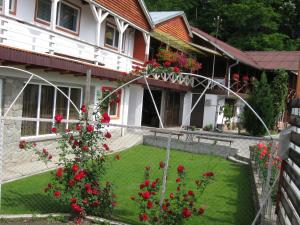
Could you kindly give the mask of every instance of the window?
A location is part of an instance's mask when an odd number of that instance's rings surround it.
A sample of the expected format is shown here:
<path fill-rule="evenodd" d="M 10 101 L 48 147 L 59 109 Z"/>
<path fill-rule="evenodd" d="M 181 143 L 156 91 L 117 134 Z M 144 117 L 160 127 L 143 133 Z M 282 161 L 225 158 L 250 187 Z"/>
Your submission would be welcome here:
<path fill-rule="evenodd" d="M 105 112 L 106 112 L 113 118 L 118 118 L 120 113 L 121 97 L 121 90 L 119 90 L 108 98 L 107 100 L 102 103 L 101 107 L 102 113 Z M 109 94 L 114 90 L 112 87 L 102 87 L 101 91 L 101 95 L 100 93 L 97 93 L 98 98 L 102 99 Z"/>
<path fill-rule="evenodd" d="M 57 25 L 62 28 L 69 30 L 78 34 L 79 26 L 80 9 L 77 7 L 76 7 L 69 3 L 65 2 L 59 2 L 58 8 L 57 19 Z"/>
<path fill-rule="evenodd" d="M 9 10 L 11 14 L 15 14 L 16 12 L 16 0 L 9 0 Z M 0 0 L 0 7 L 2 11 L 3 5 L 3 0 Z"/>
<path fill-rule="evenodd" d="M 44 22 L 50 23 L 51 17 L 51 11 L 52 1 L 50 0 L 37 0 L 36 3 L 36 9 L 35 16 L 37 20 L 46 21 Z"/>
<path fill-rule="evenodd" d="M 29 84 L 25 89 L 23 95 L 23 106 L 22 117 L 34 119 L 38 119 L 36 121 L 22 121 L 21 136 L 33 136 L 47 134 L 51 133 L 51 129 L 54 116 L 57 114 L 62 114 L 65 119 L 69 120 L 73 119 L 77 119 L 78 114 L 75 108 L 66 97 L 52 86 L 36 84 Z M 69 96 L 74 103 L 78 109 L 81 105 L 82 93 L 82 88 L 64 87 L 57 87 L 61 90 L 68 96 Z M 71 124 L 66 123 L 61 125 L 62 129 L 68 128 Z M 50 121 L 38 121 L 39 119 L 45 119 Z"/>
<path fill-rule="evenodd" d="M 108 23 L 106 24 L 105 35 L 105 44 L 114 48 L 118 48 L 119 38 L 119 33 L 116 26 L 112 25 Z"/>

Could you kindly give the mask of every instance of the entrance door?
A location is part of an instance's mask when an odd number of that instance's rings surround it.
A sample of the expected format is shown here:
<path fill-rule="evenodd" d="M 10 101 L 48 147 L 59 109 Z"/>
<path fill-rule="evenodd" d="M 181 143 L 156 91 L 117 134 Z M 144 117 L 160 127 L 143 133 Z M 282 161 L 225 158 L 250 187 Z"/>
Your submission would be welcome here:
<path fill-rule="evenodd" d="M 165 125 L 168 127 L 180 126 L 179 125 L 180 105 L 180 93 L 176 92 L 167 92 L 166 94 L 165 113 Z"/>
<path fill-rule="evenodd" d="M 159 119 L 156 113 L 154 105 L 148 90 L 146 88 L 144 91 L 143 103 L 142 118 L 142 126 L 159 127 Z M 157 107 L 160 114 L 161 102 L 162 96 L 162 92 L 158 90 L 151 90 L 153 96 Z"/>
<path fill-rule="evenodd" d="M 191 120 L 190 124 L 191 126 L 195 126 L 199 128 L 202 128 L 203 126 L 204 108 L 205 102 L 205 98 L 204 95 L 193 111 L 191 115 Z M 192 108 L 200 96 L 200 94 L 193 94 L 192 101 Z"/>

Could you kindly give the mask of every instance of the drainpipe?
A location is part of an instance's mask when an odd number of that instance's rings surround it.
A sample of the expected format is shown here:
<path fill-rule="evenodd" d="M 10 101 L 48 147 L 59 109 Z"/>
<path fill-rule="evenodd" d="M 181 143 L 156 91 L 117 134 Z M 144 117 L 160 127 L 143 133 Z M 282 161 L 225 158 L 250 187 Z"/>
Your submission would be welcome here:
<path fill-rule="evenodd" d="M 229 66 L 228 75 L 228 87 L 230 90 L 231 82 L 231 68 L 239 64 L 239 63 L 238 59 L 235 63 Z M 227 91 L 227 95 L 229 95 L 229 91 Z"/>

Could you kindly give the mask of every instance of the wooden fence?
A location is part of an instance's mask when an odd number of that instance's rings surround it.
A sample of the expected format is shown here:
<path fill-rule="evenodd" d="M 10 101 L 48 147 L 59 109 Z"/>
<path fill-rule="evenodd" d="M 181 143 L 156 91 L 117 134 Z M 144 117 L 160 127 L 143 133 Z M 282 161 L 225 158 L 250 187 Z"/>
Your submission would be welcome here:
<path fill-rule="evenodd" d="M 290 144 L 288 152 L 288 158 L 283 161 L 278 192 L 278 202 L 277 206 L 278 224 L 281 225 L 300 225 L 300 98 L 293 100 L 290 104 L 290 122 L 292 131 L 290 138 Z"/>

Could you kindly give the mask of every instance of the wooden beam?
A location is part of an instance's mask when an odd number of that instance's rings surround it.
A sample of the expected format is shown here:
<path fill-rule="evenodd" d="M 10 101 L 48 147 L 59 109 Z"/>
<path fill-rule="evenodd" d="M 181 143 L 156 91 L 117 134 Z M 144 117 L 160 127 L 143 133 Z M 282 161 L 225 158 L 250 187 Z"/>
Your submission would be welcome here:
<path fill-rule="evenodd" d="M 299 61 L 299 66 L 297 78 L 296 94 L 296 97 L 299 98 L 300 98 L 300 59 Z"/>
<path fill-rule="evenodd" d="M 28 65 L 24 67 L 28 70 L 35 69 L 44 69 L 45 67 L 46 66 L 34 65 Z"/>
<path fill-rule="evenodd" d="M 26 65 L 26 64 L 18 62 L 8 61 L 2 61 L 2 65 L 5 66 L 9 66 L 22 65 Z"/>

